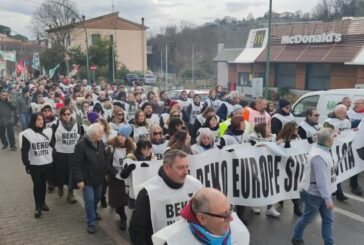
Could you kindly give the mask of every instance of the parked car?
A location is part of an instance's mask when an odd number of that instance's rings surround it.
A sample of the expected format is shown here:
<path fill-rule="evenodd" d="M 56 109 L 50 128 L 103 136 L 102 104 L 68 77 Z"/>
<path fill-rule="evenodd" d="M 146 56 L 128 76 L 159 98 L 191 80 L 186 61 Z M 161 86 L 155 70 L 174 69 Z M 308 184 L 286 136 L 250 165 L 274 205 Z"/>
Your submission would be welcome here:
<path fill-rule="evenodd" d="M 307 109 L 312 108 L 316 108 L 320 113 L 319 122 L 323 123 L 327 118 L 328 113 L 332 112 L 337 104 L 346 96 L 350 97 L 352 101 L 359 98 L 364 98 L 364 89 L 331 89 L 333 90 L 309 92 L 303 95 L 296 101 L 292 107 L 292 112 L 295 118 L 298 123 L 305 119 Z"/>
<path fill-rule="evenodd" d="M 125 80 L 127 85 L 132 86 L 134 86 L 135 82 L 138 82 L 139 80 L 138 76 L 139 75 L 135 74 L 130 73 L 129 75 L 128 73 L 124 79 Z"/>
<path fill-rule="evenodd" d="M 169 98 L 173 100 L 177 100 L 181 93 L 181 91 L 185 91 L 183 90 L 185 89 L 180 89 L 176 90 L 172 90 L 167 92 L 168 99 Z M 209 90 L 194 90 L 195 92 L 195 94 L 199 94 L 202 102 L 206 100 L 207 99 L 209 94 Z M 186 93 L 189 93 L 190 90 L 187 89 L 184 90 L 188 92 Z"/>

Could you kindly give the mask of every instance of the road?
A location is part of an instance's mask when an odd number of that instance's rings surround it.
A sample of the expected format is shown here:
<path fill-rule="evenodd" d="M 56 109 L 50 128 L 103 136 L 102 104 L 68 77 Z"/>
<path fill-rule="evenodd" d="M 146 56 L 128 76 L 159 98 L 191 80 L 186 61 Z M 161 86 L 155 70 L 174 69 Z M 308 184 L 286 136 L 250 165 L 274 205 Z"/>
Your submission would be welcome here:
<path fill-rule="evenodd" d="M 76 193 L 77 204 L 67 204 L 65 195 L 62 199 L 55 193 L 47 194 L 47 202 L 50 207 L 51 211 L 46 213 L 39 219 L 34 219 L 34 204 L 32 192 L 32 184 L 30 176 L 26 174 L 20 158 L 20 151 L 14 152 L 7 150 L 0 150 L 0 167 L 0 244 L 98 244 L 129 244 L 127 232 L 119 231 L 117 224 L 117 217 L 110 208 L 100 209 L 102 220 L 97 223 L 98 232 L 93 236 L 86 233 L 85 217 L 82 198 L 80 193 Z M 267 244 L 281 245 L 290 244 L 294 225 L 297 219 L 293 214 L 293 209 L 291 201 L 285 201 L 284 206 L 277 209 L 282 213 L 279 219 L 270 218 L 265 215 L 265 208 L 261 207 L 262 213 L 259 215 L 253 214 L 250 210 L 246 210 L 247 218 L 249 223 L 248 228 L 251 233 L 251 245 L 263 245 Z M 364 198 L 357 197 L 349 194 L 348 180 L 343 185 L 345 192 L 349 195 L 349 200 L 344 203 L 335 201 L 335 212 L 334 235 L 336 244 L 362 245 L 364 240 Z M 307 229 L 304 236 L 305 243 L 310 245 L 323 244 L 321 237 L 321 221 L 319 217 Z M 364 173 L 359 178 L 360 185 L 364 187 Z M 130 209 L 126 213 L 130 218 Z"/>

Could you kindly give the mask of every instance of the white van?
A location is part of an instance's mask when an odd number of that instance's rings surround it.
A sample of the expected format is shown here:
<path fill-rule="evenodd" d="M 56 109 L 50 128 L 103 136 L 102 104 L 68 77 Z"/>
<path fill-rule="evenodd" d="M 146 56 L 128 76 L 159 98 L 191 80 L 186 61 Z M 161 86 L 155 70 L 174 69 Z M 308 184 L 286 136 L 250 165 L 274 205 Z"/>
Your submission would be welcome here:
<path fill-rule="evenodd" d="M 334 90 L 320 91 L 310 92 L 303 95 L 296 101 L 292 107 L 292 112 L 295 117 L 297 123 L 299 123 L 305 119 L 307 109 L 312 108 L 317 108 L 320 114 L 319 121 L 322 124 L 327 118 L 327 114 L 333 111 L 336 105 L 345 97 L 350 97 L 352 101 L 352 106 L 354 101 L 358 98 L 364 98 L 364 89 L 332 89 Z"/>

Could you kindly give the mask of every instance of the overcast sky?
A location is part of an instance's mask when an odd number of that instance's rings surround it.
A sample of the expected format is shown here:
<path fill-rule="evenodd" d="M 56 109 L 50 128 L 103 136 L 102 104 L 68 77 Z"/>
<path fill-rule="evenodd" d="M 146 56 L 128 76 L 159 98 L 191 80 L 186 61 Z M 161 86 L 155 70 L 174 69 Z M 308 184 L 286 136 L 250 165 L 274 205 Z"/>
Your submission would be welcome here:
<path fill-rule="evenodd" d="M 79 12 L 89 18 L 110 13 L 112 9 L 112 4 L 114 1 L 115 11 L 119 11 L 119 16 L 136 22 L 140 23 L 141 16 L 145 18 L 145 23 L 153 33 L 158 33 L 166 26 L 173 24 L 179 25 L 182 21 L 197 24 L 201 24 L 212 21 L 217 18 L 222 18 L 225 16 L 232 16 L 241 19 L 252 13 L 255 18 L 261 16 L 269 9 L 269 0 L 113 0 L 75 0 Z M 34 39 L 31 30 L 30 21 L 34 11 L 44 0 L 0 0 L 0 24 L 10 27 L 13 31 Z M 310 13 L 319 0 L 306 0 L 302 1 L 294 0 L 273 0 L 273 11 L 280 12 L 301 10 Z"/>

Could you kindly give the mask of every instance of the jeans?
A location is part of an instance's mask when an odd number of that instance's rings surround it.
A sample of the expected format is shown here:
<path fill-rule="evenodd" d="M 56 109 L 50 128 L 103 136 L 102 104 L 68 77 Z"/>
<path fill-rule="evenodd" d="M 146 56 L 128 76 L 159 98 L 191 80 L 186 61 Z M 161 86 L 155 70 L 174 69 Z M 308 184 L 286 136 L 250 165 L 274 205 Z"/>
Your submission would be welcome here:
<path fill-rule="evenodd" d="M 1 125 L 0 128 L 0 135 L 1 141 L 3 145 L 4 146 L 8 147 L 10 142 L 10 148 L 15 148 L 15 142 L 14 125 L 10 123 L 6 125 Z"/>
<path fill-rule="evenodd" d="M 96 222 L 96 215 L 97 205 L 100 199 L 101 195 L 101 185 L 95 187 L 93 186 L 87 186 L 87 184 L 83 190 L 83 193 L 85 208 L 88 226 L 95 226 Z"/>
<path fill-rule="evenodd" d="M 327 209 L 324 199 L 320 197 L 308 194 L 305 190 L 300 193 L 302 199 L 304 203 L 304 210 L 303 214 L 299 219 L 296 224 L 294 228 L 294 234 L 293 239 L 298 240 L 302 240 L 304 230 L 307 225 L 311 223 L 314 219 L 316 214 L 319 212 L 322 219 L 322 235 L 325 245 L 330 245 L 334 244 L 333 236 L 332 232 L 333 222 L 333 212 L 331 209 Z"/>
<path fill-rule="evenodd" d="M 42 165 L 38 166 L 34 165 L 30 165 L 31 177 L 32 177 L 33 185 L 33 194 L 34 196 L 36 209 L 40 209 L 45 202 L 46 190 L 46 179 L 50 172 L 51 164 L 45 164 L 47 165 Z"/>
<path fill-rule="evenodd" d="M 22 112 L 20 113 L 20 117 L 21 129 L 23 130 L 27 129 L 30 121 L 30 116 L 29 112 Z"/>

